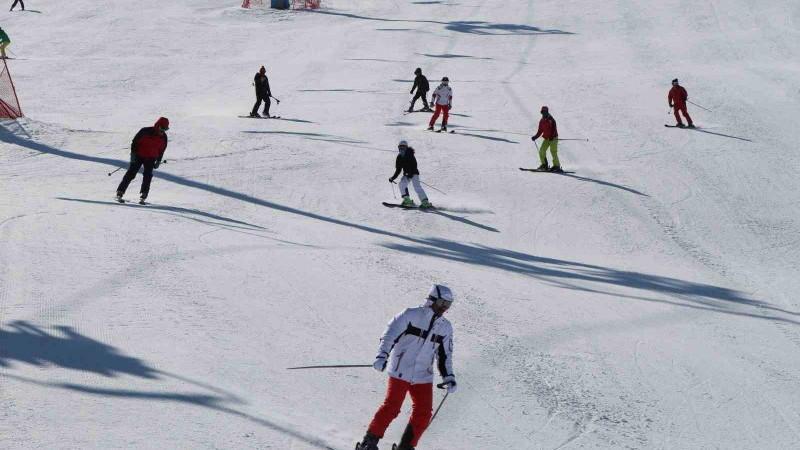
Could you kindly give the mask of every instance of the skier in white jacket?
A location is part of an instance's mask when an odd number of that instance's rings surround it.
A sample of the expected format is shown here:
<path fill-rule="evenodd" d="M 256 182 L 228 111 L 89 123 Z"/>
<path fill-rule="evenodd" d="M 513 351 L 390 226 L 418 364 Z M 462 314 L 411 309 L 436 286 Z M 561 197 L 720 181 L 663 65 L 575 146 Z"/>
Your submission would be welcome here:
<path fill-rule="evenodd" d="M 411 395 L 413 403 L 412 413 L 397 450 L 413 450 L 431 420 L 433 401 L 434 360 L 438 361 L 437 368 L 449 393 L 456 393 L 457 386 L 452 366 L 453 332 L 451 324 L 443 315 L 454 301 L 452 291 L 446 286 L 434 284 L 423 306 L 407 309 L 393 318 L 388 324 L 381 338 L 381 344 L 373 366 L 378 371 L 382 372 L 388 367 L 389 380 L 385 400 L 375 415 L 363 440 L 357 448 L 361 450 L 378 450 L 377 444 L 392 421 L 398 416 L 407 393 Z"/>
<path fill-rule="evenodd" d="M 442 128 L 438 131 L 447 131 L 447 126 L 449 114 L 452 104 L 452 90 L 449 86 L 449 81 L 448 77 L 443 77 L 440 84 L 433 93 L 432 102 L 435 106 L 435 111 L 430 121 L 428 130 L 432 130 L 439 116 L 440 112 L 443 113 Z"/>

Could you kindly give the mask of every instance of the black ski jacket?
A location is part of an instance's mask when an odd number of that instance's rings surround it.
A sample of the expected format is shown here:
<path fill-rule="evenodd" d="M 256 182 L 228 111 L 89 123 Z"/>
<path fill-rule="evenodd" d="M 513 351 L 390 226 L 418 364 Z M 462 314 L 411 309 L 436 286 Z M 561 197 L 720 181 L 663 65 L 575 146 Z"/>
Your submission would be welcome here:
<path fill-rule="evenodd" d="M 271 92 L 269 84 L 268 78 L 265 74 L 262 81 L 260 73 L 256 73 L 254 79 L 256 98 L 266 98 L 271 96 Z"/>
<path fill-rule="evenodd" d="M 419 175 L 416 159 L 414 155 L 414 150 L 412 147 L 408 147 L 405 153 L 405 157 L 398 154 L 395 165 L 397 169 L 391 178 L 394 179 L 400 174 L 401 170 L 408 177 L 415 175 Z"/>
<path fill-rule="evenodd" d="M 429 83 L 427 79 L 424 75 L 421 74 L 416 76 L 411 92 L 415 91 L 413 90 L 418 89 L 418 92 L 428 92 L 430 88 Z"/>

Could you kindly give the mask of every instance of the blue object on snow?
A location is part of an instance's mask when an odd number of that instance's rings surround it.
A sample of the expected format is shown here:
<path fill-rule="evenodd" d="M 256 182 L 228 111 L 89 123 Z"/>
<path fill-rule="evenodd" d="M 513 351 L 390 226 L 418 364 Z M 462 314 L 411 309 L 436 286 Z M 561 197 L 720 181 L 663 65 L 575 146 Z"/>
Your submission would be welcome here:
<path fill-rule="evenodd" d="M 281 9 L 289 9 L 290 7 L 290 0 L 271 0 L 271 6 L 272 8 Z"/>

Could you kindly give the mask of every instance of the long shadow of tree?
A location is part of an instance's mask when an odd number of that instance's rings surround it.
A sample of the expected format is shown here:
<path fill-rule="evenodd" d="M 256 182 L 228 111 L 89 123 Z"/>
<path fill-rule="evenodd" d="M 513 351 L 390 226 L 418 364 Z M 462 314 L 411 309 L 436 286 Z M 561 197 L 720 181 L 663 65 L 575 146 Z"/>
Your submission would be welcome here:
<path fill-rule="evenodd" d="M 687 303 L 672 303 L 679 306 L 701 307 L 708 301 L 723 303 L 704 308 L 718 312 L 786 322 L 800 325 L 797 321 L 760 313 L 767 310 L 793 315 L 800 315 L 796 312 L 781 309 L 767 303 L 747 298 L 744 293 L 727 288 L 677 279 L 574 262 L 540 257 L 505 249 L 465 244 L 438 238 L 423 239 L 301 210 L 223 188 L 165 173 L 157 173 L 157 177 L 177 184 L 195 188 L 241 201 L 319 221 L 396 239 L 406 244 L 391 243 L 383 244 L 386 248 L 411 253 L 499 269 L 536 277 L 573 289 L 592 291 L 598 290 L 583 286 L 572 286 L 567 283 L 577 281 L 639 289 L 676 296 Z M 81 155 L 20 138 L 8 132 L 3 133 L 0 126 L 0 140 L 10 140 L 16 144 L 42 152 L 74 159 L 108 164 L 119 167 L 128 166 L 125 162 L 103 158 Z M 759 310 L 748 312 L 731 309 L 731 305 L 748 306 Z M 661 301 L 642 297 L 629 297 L 644 300 Z"/>
<path fill-rule="evenodd" d="M 0 376 L 6 378 L 46 388 L 63 389 L 83 394 L 120 398 L 174 402 L 207 408 L 242 418 L 287 435 L 318 448 L 329 449 L 324 441 L 311 435 L 235 409 L 232 405 L 244 403 L 238 397 L 218 388 L 150 367 L 143 360 L 123 354 L 119 349 L 86 336 L 67 326 L 54 327 L 60 334 L 54 334 L 25 321 L 14 321 L 5 328 L 0 327 L 0 367 L 9 368 L 16 362 L 42 367 L 48 366 L 89 372 L 113 378 L 126 375 L 152 380 L 171 378 L 209 390 L 213 393 L 182 394 L 169 391 L 140 391 L 124 389 L 108 389 L 68 383 L 57 383 L 45 382 L 13 374 L 6 370 Z"/>
<path fill-rule="evenodd" d="M 491 23 L 482 21 L 454 21 L 450 22 L 431 20 L 405 19 L 395 19 L 365 16 L 327 10 L 316 10 L 316 14 L 325 14 L 363 20 L 386 22 L 432 24 L 443 25 L 445 29 L 452 31 L 468 34 L 485 35 L 571 35 L 575 33 L 554 29 L 544 29 L 528 25 L 514 24 Z"/>

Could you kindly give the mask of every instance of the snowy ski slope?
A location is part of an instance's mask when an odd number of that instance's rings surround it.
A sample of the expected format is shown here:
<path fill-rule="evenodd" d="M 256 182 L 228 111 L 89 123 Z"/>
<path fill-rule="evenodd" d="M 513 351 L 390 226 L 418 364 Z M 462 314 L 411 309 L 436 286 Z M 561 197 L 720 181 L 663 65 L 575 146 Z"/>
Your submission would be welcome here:
<path fill-rule="evenodd" d="M 2 449 L 352 449 L 383 399 L 386 377 L 369 369 L 287 371 L 286 367 L 319 364 L 371 364 L 386 320 L 406 307 L 418 305 L 434 281 L 452 286 L 458 303 L 447 313 L 455 328 L 455 368 L 460 386 L 423 437 L 418 449 L 791 449 L 800 447 L 800 230 L 799 219 L 800 5 L 790 0 L 633 1 L 477 0 L 327 0 L 318 12 L 241 10 L 241 0 L 29 1 L 25 6 L 37 12 L 0 13 L 17 59 L 8 61 L 26 119 L 0 122 L 0 443 Z M 116 204 L 111 198 L 127 164 L 131 137 L 163 115 L 171 120 L 166 164 L 156 171 L 148 206 Z M 415 146 L 422 176 L 432 202 L 443 210 L 430 213 L 383 208 L 393 195 L 388 182 L 400 138 Z M 421 67 L 433 84 L 448 75 L 454 92 L 451 134 L 426 133 L 428 114 L 405 114 L 415 67 Z M 589 138 L 589 142 L 563 141 L 558 156 L 571 175 L 534 174 L 517 170 L 538 165 L 532 141 L 541 104 L 550 106 L 562 138 Z M 252 76 L 264 63 L 284 121 L 238 119 L 253 106 Z M 675 76 L 707 111 L 688 105 L 699 131 L 670 129 L 666 94 Z M 410 410 L 410 400 L 381 443 L 384 449 L 399 440 Z M 136 178 L 125 196 L 135 199 L 141 178 Z"/>

